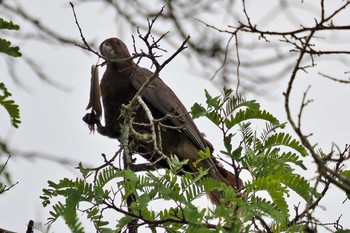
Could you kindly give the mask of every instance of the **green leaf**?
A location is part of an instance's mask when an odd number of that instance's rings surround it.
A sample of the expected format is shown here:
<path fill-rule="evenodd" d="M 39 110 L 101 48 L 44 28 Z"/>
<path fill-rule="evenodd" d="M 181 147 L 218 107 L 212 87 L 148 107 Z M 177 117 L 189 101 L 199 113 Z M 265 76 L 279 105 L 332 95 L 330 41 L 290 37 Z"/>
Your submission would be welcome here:
<path fill-rule="evenodd" d="M 255 119 L 258 119 L 265 120 L 275 125 L 279 124 L 279 121 L 273 115 L 268 112 L 264 110 L 260 110 L 256 111 L 249 108 L 244 110 L 240 109 L 235 115 L 230 117 L 230 118 L 225 119 L 225 124 L 228 129 L 230 129 L 236 125 L 243 122 L 244 121 Z"/>
<path fill-rule="evenodd" d="M 92 173 L 90 169 L 88 169 L 84 168 L 82 163 L 80 162 L 79 161 L 78 168 L 79 170 L 85 179 L 89 177 Z"/>
<path fill-rule="evenodd" d="M 232 134 L 230 134 L 225 137 L 224 138 L 224 145 L 228 153 L 231 154 L 232 150 L 232 144 L 231 142 L 234 135 Z"/>
<path fill-rule="evenodd" d="M 19 50 L 21 49 L 17 46 L 12 47 L 11 45 L 11 42 L 7 40 L 0 38 L 0 52 L 2 52 L 10 56 L 17 57 L 23 56 Z"/>
<path fill-rule="evenodd" d="M 197 103 L 195 103 L 191 108 L 191 114 L 193 119 L 200 118 L 198 117 L 206 116 L 208 113 L 206 109 L 204 107 Z"/>
<path fill-rule="evenodd" d="M 307 152 L 305 148 L 300 144 L 300 142 L 294 139 L 293 139 L 291 135 L 287 133 L 280 132 L 280 133 L 272 135 L 267 139 L 263 148 L 259 148 L 262 149 L 264 149 L 275 146 L 285 146 L 293 149 L 300 153 L 303 157 L 307 156 Z"/>
<path fill-rule="evenodd" d="M 307 169 L 303 163 L 303 161 L 298 158 L 300 157 L 296 154 L 291 152 L 284 152 L 280 155 L 279 160 L 282 163 L 292 163 L 298 166 L 304 170 L 308 170 Z"/>
<path fill-rule="evenodd" d="M 138 204 L 139 210 L 143 211 L 143 210 L 147 208 L 150 201 L 151 201 L 150 196 L 146 193 L 143 194 L 137 198 L 138 202 L 139 202 Z"/>
<path fill-rule="evenodd" d="M 170 155 L 170 158 L 168 160 L 169 167 L 174 174 L 177 174 L 183 170 L 183 166 L 188 164 L 188 162 L 189 160 L 187 159 L 180 161 L 178 157 L 175 155 Z"/>
<path fill-rule="evenodd" d="M 344 176 L 345 176 L 350 179 L 350 170 L 344 170 L 340 172 L 342 173 L 341 174 Z"/>
<path fill-rule="evenodd" d="M 7 21 L 2 18 L 0 18 L 0 29 L 16 30 L 19 30 L 20 28 L 20 26 L 16 24 L 15 24 L 11 21 Z"/>
<path fill-rule="evenodd" d="M 310 185 L 308 181 L 305 178 L 298 174 L 285 174 L 277 176 L 276 176 L 282 183 L 293 190 L 299 195 L 306 201 L 309 202 L 311 198 L 310 194 L 311 192 Z"/>
<path fill-rule="evenodd" d="M 208 119 L 212 121 L 215 125 L 220 126 L 220 125 L 222 121 L 222 117 L 217 112 L 213 111 L 210 112 L 206 115 Z"/>
<path fill-rule="evenodd" d="M 109 182 L 115 178 L 120 177 L 121 175 L 116 169 L 110 166 L 104 169 L 99 173 L 98 178 L 96 184 L 101 188 L 102 188 Z M 125 172 L 126 174 L 126 171 Z"/>
<path fill-rule="evenodd" d="M 116 226 L 116 232 L 121 232 L 127 225 L 129 223 L 134 220 L 134 218 L 127 215 L 126 215 L 121 218 L 119 220 Z"/>
<path fill-rule="evenodd" d="M 283 218 L 288 218 L 289 215 L 288 210 L 288 206 L 286 201 L 284 197 L 284 195 L 288 193 L 287 189 L 281 185 L 280 181 L 274 178 L 276 177 L 273 176 L 269 176 L 265 177 L 259 177 L 251 182 L 252 183 L 248 182 L 246 185 L 246 189 L 248 193 L 260 191 L 264 190 L 268 192 L 273 202 L 279 209 Z"/>
<path fill-rule="evenodd" d="M 242 153 L 243 148 L 240 146 L 234 150 L 231 154 L 232 158 L 238 161 L 239 161 Z"/>
<path fill-rule="evenodd" d="M 0 105 L 2 105 L 6 110 L 10 116 L 12 126 L 16 128 L 18 128 L 20 123 L 21 123 L 20 119 L 20 115 L 19 106 L 12 100 L 10 100 L 7 98 L 11 96 L 11 94 L 7 89 L 4 83 L 0 83 L 0 91 L 2 94 L 0 93 Z"/>
<path fill-rule="evenodd" d="M 260 104 L 255 101 L 256 100 L 247 101 L 243 98 L 239 96 L 240 97 L 232 97 L 227 100 L 225 108 L 225 115 L 228 116 L 234 113 L 234 111 L 238 110 L 240 108 L 245 107 L 250 109 L 254 111 L 258 111 L 260 108 Z"/>
<path fill-rule="evenodd" d="M 250 201 L 251 201 L 251 204 L 249 210 L 252 211 L 253 211 L 253 215 L 257 214 L 258 215 L 264 214 L 271 217 L 272 218 L 276 221 L 280 223 L 286 221 L 286 216 L 282 215 L 281 214 L 280 210 L 277 205 L 269 201 L 264 198 L 257 197 L 253 196 Z"/>
<path fill-rule="evenodd" d="M 208 106 L 215 108 L 213 109 L 218 109 L 220 107 L 221 101 L 221 96 L 217 96 L 213 98 L 205 88 L 206 104 L 207 102 Z"/>
<path fill-rule="evenodd" d="M 303 223 L 295 224 L 290 224 L 289 222 L 285 221 L 286 222 L 279 223 L 275 224 L 277 223 L 272 224 L 271 229 L 272 232 L 307 232 Z"/>
<path fill-rule="evenodd" d="M 187 203 L 185 207 L 183 209 L 183 213 L 186 220 L 191 223 L 195 223 L 196 224 L 201 222 L 201 221 L 204 216 L 205 212 L 201 211 L 199 211 L 199 208 L 198 208 L 191 203 Z"/>
<path fill-rule="evenodd" d="M 350 229 L 340 229 L 336 231 L 334 232 L 336 233 L 350 233 Z"/>

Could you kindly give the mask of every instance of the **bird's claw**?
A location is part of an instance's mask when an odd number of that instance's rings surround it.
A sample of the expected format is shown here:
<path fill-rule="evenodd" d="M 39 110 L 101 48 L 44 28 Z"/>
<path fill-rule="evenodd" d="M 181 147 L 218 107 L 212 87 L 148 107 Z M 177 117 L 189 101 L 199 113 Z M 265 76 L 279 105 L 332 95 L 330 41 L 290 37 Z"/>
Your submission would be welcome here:
<path fill-rule="evenodd" d="M 87 125 L 88 123 L 89 130 L 92 132 L 96 131 L 95 130 L 95 125 L 99 125 L 100 123 L 99 117 L 97 117 L 97 115 L 92 111 L 91 113 L 87 113 L 82 119 Z"/>
<path fill-rule="evenodd" d="M 100 121 L 99 119 L 94 112 L 90 112 L 92 113 L 87 113 L 82 119 L 83 121 L 89 125 L 93 125 L 98 124 L 99 120 Z"/>

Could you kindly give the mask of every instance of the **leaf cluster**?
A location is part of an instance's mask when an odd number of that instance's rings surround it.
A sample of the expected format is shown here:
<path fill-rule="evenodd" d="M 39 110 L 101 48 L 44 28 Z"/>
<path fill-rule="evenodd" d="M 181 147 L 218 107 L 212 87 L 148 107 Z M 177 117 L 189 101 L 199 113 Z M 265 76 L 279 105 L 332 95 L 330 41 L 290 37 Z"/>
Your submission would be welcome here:
<path fill-rule="evenodd" d="M 20 115 L 19 106 L 12 100 L 8 98 L 12 95 L 11 94 L 7 89 L 4 83 L 0 82 L 0 105 L 2 105 L 6 110 L 10 116 L 12 126 L 16 128 L 18 128 L 19 124 L 21 123 L 20 119 Z"/>
<path fill-rule="evenodd" d="M 11 94 L 7 89 L 4 83 L 0 81 L 0 105 L 2 105 L 10 115 L 11 121 L 13 127 L 18 128 L 18 124 L 22 121 L 20 121 L 19 108 L 17 104 L 12 100 L 7 99 L 11 96 Z M 16 57 L 20 57 L 22 55 L 19 50 L 19 47 L 16 46 L 14 47 L 11 46 L 11 42 L 5 39 L 1 38 L 0 39 L 0 52 L 4 53 L 10 56 Z M 0 30 L 19 30 L 19 25 L 15 24 L 11 21 L 7 21 L 1 18 L 0 19 Z"/>
<path fill-rule="evenodd" d="M 10 56 L 17 57 L 23 56 L 22 55 L 18 46 L 11 46 L 11 42 L 5 39 L 1 38 L 0 39 L 0 52 L 4 53 Z M 5 30 L 3 29 L 10 30 L 18 30 L 20 29 L 19 25 L 15 24 L 11 21 L 7 21 L 2 18 L 0 18 L 0 30 Z"/>
<path fill-rule="evenodd" d="M 8 113 L 10 117 L 11 123 L 13 127 L 18 128 L 19 124 L 21 123 L 20 118 L 19 106 L 13 100 L 8 98 L 12 96 L 11 95 L 6 86 L 3 82 L 0 82 L 0 105 L 3 106 Z M 12 183 L 10 174 L 6 168 L 10 155 L 4 164 L 1 160 L 2 158 L 0 153 L 0 194 L 8 190 L 16 184 Z M 22 55 L 19 51 L 19 47 L 11 47 L 11 42 L 4 39 L 0 37 L 0 51 L 10 56 L 18 57 Z M 0 19 L 0 30 L 19 30 L 19 25 L 14 24 L 12 21 L 7 21 L 1 18 Z M 0 152 L 4 152 L 9 154 L 9 150 L 6 143 L 0 140 Z"/>
<path fill-rule="evenodd" d="M 289 134 L 283 131 L 285 124 L 281 124 L 271 113 L 261 109 L 259 104 L 255 101 L 247 101 L 240 97 L 233 96 L 231 91 L 226 91 L 223 96 L 212 97 L 206 90 L 207 107 L 196 104 L 192 108 L 193 117 L 208 117 L 222 132 L 225 149 L 219 152 L 225 157 L 225 162 L 235 174 L 236 178 L 244 180 L 244 185 L 238 191 L 206 176 L 207 171 L 199 169 L 199 174 L 192 174 L 184 172 L 182 166 L 186 165 L 187 161 L 179 161 L 176 156 L 169 156 L 169 168 L 158 172 L 152 171 L 137 173 L 131 170 L 122 170 L 110 164 L 98 169 L 87 169 L 79 166 L 82 178 L 70 179 L 65 178 L 56 183 L 49 180 L 49 187 L 43 190 L 42 200 L 44 206 L 52 205 L 50 223 L 62 217 L 73 232 L 84 232 L 84 228 L 78 216 L 83 215 L 92 222 L 98 232 L 122 232 L 131 226 L 144 227 L 156 232 L 162 229 L 168 232 L 237 232 L 266 231 L 281 232 L 301 231 L 306 227 L 304 221 L 290 221 L 290 208 L 293 203 L 287 202 L 291 191 L 300 196 L 304 203 L 309 203 L 316 194 L 311 188 L 309 182 L 297 172 L 297 169 L 306 169 L 302 158 L 308 155 L 303 146 Z M 222 193 L 221 205 L 212 210 L 206 207 L 198 207 L 193 203 L 206 193 L 217 192 Z M 106 220 L 105 211 L 113 211 L 116 215 L 116 224 Z M 205 157 L 210 152 L 201 150 L 200 154 Z M 257 128 L 258 124 L 262 129 Z"/>
<path fill-rule="evenodd" d="M 78 217 L 80 211 L 92 222 L 98 232 L 121 232 L 126 229 L 131 222 L 137 219 L 139 226 L 147 226 L 155 232 L 158 229 L 164 229 L 168 232 L 219 232 L 228 228 L 227 223 L 232 222 L 231 217 L 226 210 L 213 215 L 209 209 L 197 207 L 192 203 L 206 192 L 212 190 L 222 190 L 226 193 L 231 193 L 232 198 L 237 198 L 232 189 L 222 184 L 210 179 L 204 179 L 199 183 L 205 172 L 196 177 L 192 174 L 185 174 L 181 178 L 167 168 L 164 174 L 160 176 L 150 172 L 143 174 L 138 174 L 130 170 L 119 170 L 112 166 L 99 170 L 93 181 L 88 181 L 93 173 L 91 169 L 86 169 L 80 166 L 83 178 L 71 179 L 64 178 L 57 183 L 50 181 L 48 183 L 48 188 L 44 189 L 41 197 L 44 206 L 52 205 L 52 209 L 50 213 L 49 223 L 51 224 L 61 217 L 65 220 L 68 227 L 74 232 L 85 232 L 84 227 Z M 109 221 L 105 220 L 103 212 L 108 209 L 115 211 L 122 215 L 114 226 Z M 155 201 L 161 201 L 168 206 L 157 210 L 153 210 Z M 131 195 L 136 199 L 131 203 L 127 204 L 127 197 Z M 221 224 L 211 224 L 208 222 L 220 219 Z M 64 201 L 50 202 L 58 197 L 63 197 Z M 91 206 L 84 209 L 79 208 L 80 206 L 87 203 Z M 183 163 L 175 159 L 173 163 Z M 116 199 L 121 200 L 118 204 Z"/>
<path fill-rule="evenodd" d="M 244 214 L 241 216 L 248 222 L 253 221 L 256 217 L 260 218 L 265 217 L 272 220 L 272 227 L 279 226 L 278 228 L 282 231 L 281 224 L 288 228 L 289 211 L 289 207 L 287 199 L 290 195 L 291 189 L 308 203 L 311 201 L 313 192 L 308 181 L 297 172 L 296 168 L 307 170 L 301 158 L 307 156 L 307 152 L 300 142 L 292 138 L 290 134 L 282 131 L 286 125 L 281 123 L 273 115 L 265 110 L 260 109 L 260 105 L 255 101 L 246 101 L 245 98 L 233 96 L 231 90 L 226 90 L 223 96 L 212 97 L 207 91 L 205 91 L 207 107 L 204 107 L 196 103 L 191 110 L 193 117 L 206 117 L 219 127 L 222 132 L 225 150 L 219 151 L 231 160 L 230 164 L 235 172 L 237 177 L 243 172 L 248 175 L 242 191 L 242 206 L 244 206 Z M 262 125 L 265 126 L 260 130 L 257 128 Z"/>

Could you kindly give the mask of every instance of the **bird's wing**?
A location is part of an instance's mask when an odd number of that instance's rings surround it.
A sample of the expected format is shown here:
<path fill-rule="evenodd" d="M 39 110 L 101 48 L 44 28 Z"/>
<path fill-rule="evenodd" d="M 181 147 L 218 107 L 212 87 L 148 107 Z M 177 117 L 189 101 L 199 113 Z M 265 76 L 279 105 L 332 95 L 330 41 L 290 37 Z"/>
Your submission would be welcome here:
<path fill-rule="evenodd" d="M 160 111 L 163 115 L 170 114 L 182 117 L 170 117 L 171 122 L 175 126 L 181 127 L 181 129 L 194 145 L 200 150 L 205 150 L 207 146 L 213 151 L 212 145 L 205 139 L 196 126 L 193 120 L 184 106 L 175 94 L 160 78 L 156 78 L 146 90 L 142 97 L 145 102 Z M 236 178 L 234 174 L 228 171 L 212 156 L 209 158 L 201 161 L 199 165 L 204 168 L 208 169 L 208 176 L 232 186 L 235 189 L 244 185 L 240 179 L 238 185 L 236 185 Z M 152 72 L 143 68 L 138 68 L 138 71 L 134 73 L 133 77 L 131 77 L 131 82 L 135 89 L 139 90 L 142 86 L 152 74 Z M 210 200 L 216 205 L 220 203 L 220 198 L 222 197 L 222 193 L 214 191 L 209 194 Z"/>
<path fill-rule="evenodd" d="M 170 117 L 169 120 L 173 123 L 175 127 L 179 127 L 186 135 L 200 150 L 204 150 L 207 146 L 211 147 L 204 138 L 196 126 L 188 111 L 187 111 L 185 107 L 175 94 L 161 79 L 157 77 L 149 86 L 144 93 L 142 97 L 147 103 L 151 105 L 165 115 L 169 114 L 177 117 Z M 139 90 L 141 87 L 153 73 L 147 69 L 139 67 L 138 68 L 130 79 L 132 84 L 136 90 Z"/>

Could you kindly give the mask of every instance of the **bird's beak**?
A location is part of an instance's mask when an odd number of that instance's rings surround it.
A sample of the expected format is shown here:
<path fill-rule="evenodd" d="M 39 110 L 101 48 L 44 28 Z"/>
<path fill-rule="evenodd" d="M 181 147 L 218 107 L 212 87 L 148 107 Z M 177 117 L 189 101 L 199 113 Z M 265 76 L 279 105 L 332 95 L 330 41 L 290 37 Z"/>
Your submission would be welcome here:
<path fill-rule="evenodd" d="M 101 47 L 101 54 L 106 57 L 106 58 L 111 59 L 115 58 L 115 52 L 113 48 L 110 43 L 103 43 Z"/>

